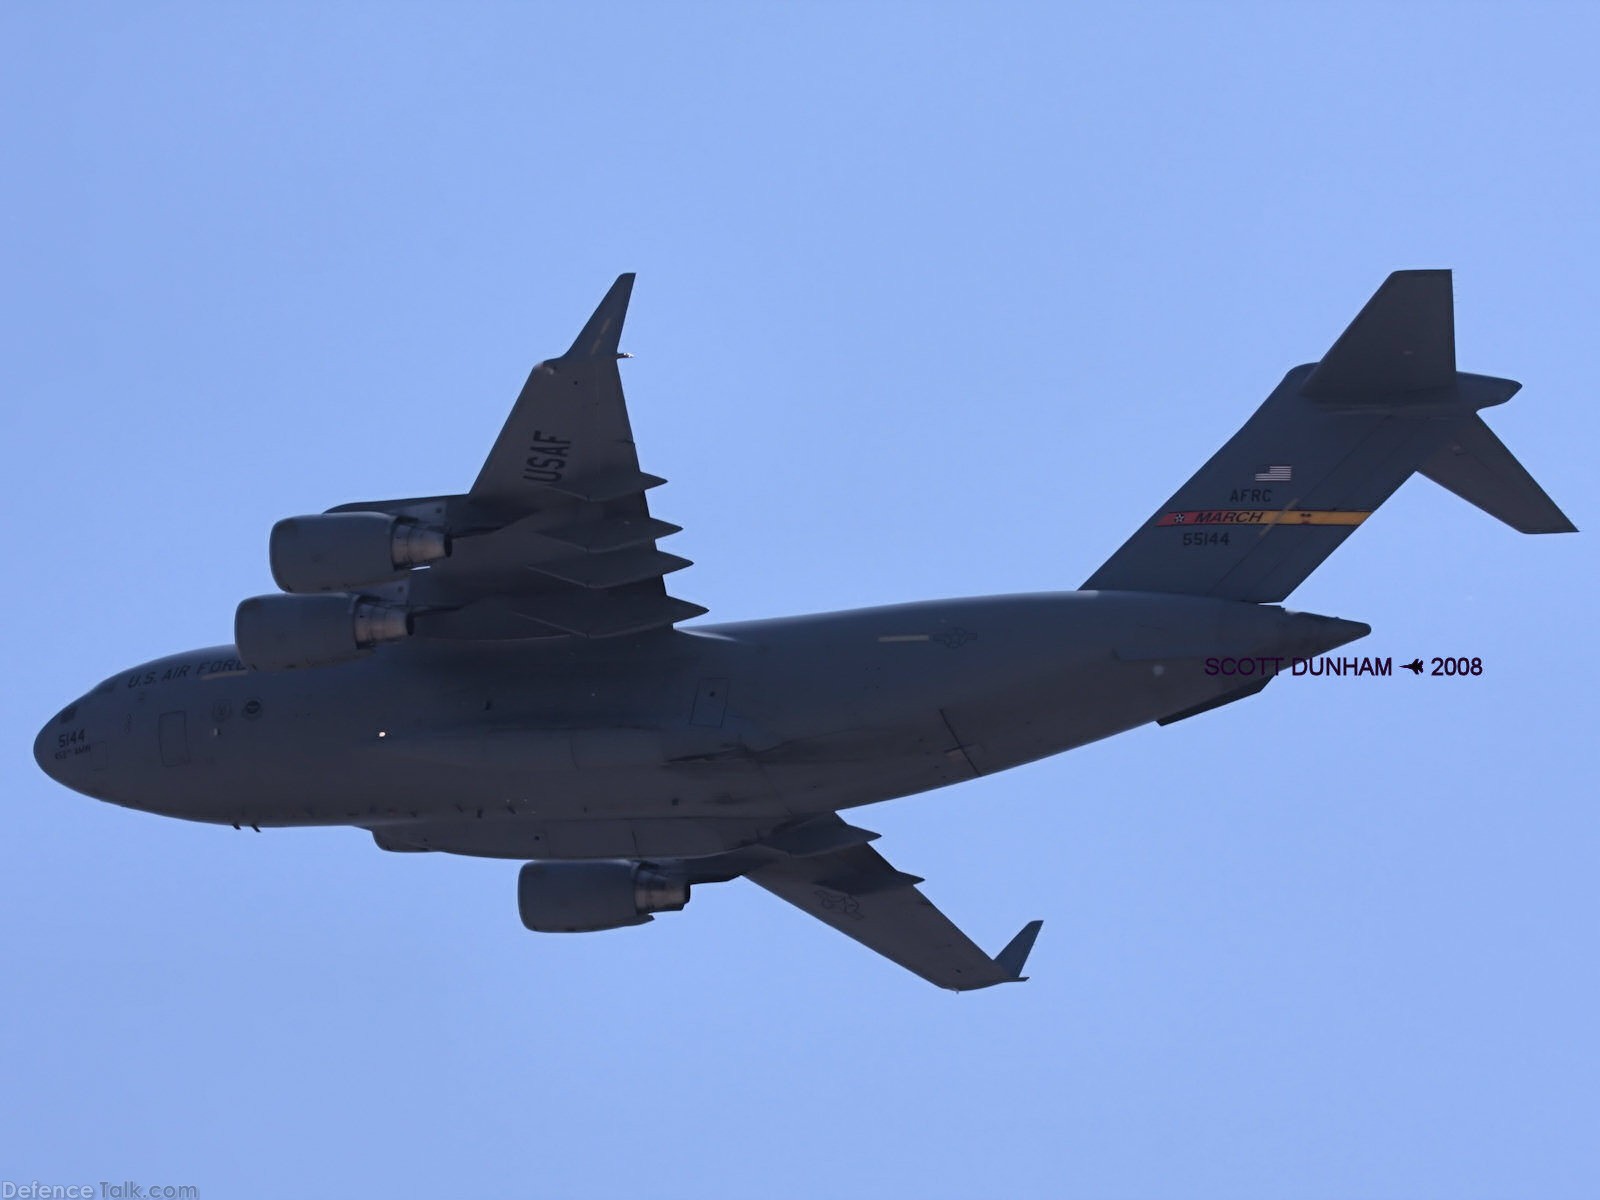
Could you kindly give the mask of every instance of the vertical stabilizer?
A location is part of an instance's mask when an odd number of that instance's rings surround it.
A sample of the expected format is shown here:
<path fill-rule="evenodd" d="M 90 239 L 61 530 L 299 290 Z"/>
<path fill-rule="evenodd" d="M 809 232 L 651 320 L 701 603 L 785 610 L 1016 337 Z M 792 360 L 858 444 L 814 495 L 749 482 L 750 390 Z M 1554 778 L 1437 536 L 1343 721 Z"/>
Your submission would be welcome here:
<path fill-rule="evenodd" d="M 1417 470 L 1523 532 L 1571 531 L 1574 527 L 1479 418 L 1478 409 L 1505 402 L 1521 388 L 1515 381 L 1457 371 L 1451 275 L 1447 270 L 1397 271 L 1386 280 L 1319 363 L 1293 368 L 1245 425 L 1083 584 L 1086 589 L 1163 592 L 1273 603 L 1283 600 Z"/>

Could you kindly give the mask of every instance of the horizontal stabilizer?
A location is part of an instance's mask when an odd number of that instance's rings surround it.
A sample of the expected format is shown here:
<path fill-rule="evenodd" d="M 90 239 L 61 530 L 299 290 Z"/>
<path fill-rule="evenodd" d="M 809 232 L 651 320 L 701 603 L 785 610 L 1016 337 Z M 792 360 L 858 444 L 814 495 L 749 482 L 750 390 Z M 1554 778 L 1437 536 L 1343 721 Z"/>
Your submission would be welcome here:
<path fill-rule="evenodd" d="M 1450 270 L 1413 270 L 1393 272 L 1325 355 L 1299 390 L 1303 396 L 1321 399 L 1356 397 L 1364 398 L 1452 386 L 1456 373 L 1452 277 Z"/>
<path fill-rule="evenodd" d="M 1446 443 L 1418 469 L 1423 475 L 1521 533 L 1577 532 L 1574 525 L 1479 416 L 1475 415 L 1462 422 Z"/>

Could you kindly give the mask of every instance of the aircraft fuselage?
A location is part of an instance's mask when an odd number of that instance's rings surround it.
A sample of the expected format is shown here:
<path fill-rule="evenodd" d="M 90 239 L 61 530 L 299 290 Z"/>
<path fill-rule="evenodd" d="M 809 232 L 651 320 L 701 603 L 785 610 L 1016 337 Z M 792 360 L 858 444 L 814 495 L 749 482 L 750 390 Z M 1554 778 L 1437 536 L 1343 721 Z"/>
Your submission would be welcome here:
<path fill-rule="evenodd" d="M 105 682 L 43 728 L 34 750 L 42 767 L 65 784 L 100 799 L 165 815 L 242 826 L 352 825 L 370 829 L 385 848 L 543 859 L 710 855 L 748 844 L 796 818 L 873 803 L 1009 768 L 1195 707 L 1239 689 L 1240 680 L 1205 673 L 1205 657 L 1316 655 L 1366 633 L 1366 626 L 1260 605 L 1186 596 L 1106 592 L 1065 592 L 940 601 L 684 629 L 634 638 L 404 643 L 382 647 L 353 662 L 296 671 L 250 671 L 227 645 L 195 650 L 131 668 Z"/>

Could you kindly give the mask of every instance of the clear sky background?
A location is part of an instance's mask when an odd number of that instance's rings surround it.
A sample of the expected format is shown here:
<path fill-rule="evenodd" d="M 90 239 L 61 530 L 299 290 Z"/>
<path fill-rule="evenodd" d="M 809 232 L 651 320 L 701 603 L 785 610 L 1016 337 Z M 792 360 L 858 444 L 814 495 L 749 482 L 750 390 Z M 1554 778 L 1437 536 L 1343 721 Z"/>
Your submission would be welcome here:
<path fill-rule="evenodd" d="M 1246 418 L 1291 364 L 1317 358 L 1392 268 L 1454 267 L 1461 367 L 1525 382 L 1490 422 L 1582 528 L 1596 527 L 1597 125 L 1594 8 L 1444 5 L 20 5 L 0 9 L 0 355 L 8 468 L 0 776 L 0 1180 L 190 1182 L 207 1198 L 360 1195 L 700 1196 L 1585 1197 L 1600 1193 L 1600 830 L 1594 786 L 1595 536 L 1523 538 L 1418 478 L 1293 595 L 1292 606 L 1370 622 L 1369 654 L 1481 656 L 1481 679 L 1281 680 L 1260 697 L 1167 729 L 1148 728 L 1019 770 L 857 813 L 889 857 L 985 947 L 1044 917 L 1029 984 L 962 996 L 937 991 L 742 881 L 699 890 L 689 908 L 642 928 L 568 939 L 527 934 L 515 915 L 515 863 L 383 854 L 354 830 L 241 833 L 128 812 L 64 791 L 37 771 L 28 748 L 38 726 L 70 698 L 127 664 L 229 638 L 237 600 L 270 589 L 265 536 L 274 519 L 358 498 L 457 491 L 469 485 L 532 361 L 563 349 L 617 272 L 638 270 L 624 378 L 656 513 L 685 527 L 668 547 L 697 561 L 673 586 L 726 620 L 919 598 L 1074 587 Z"/>

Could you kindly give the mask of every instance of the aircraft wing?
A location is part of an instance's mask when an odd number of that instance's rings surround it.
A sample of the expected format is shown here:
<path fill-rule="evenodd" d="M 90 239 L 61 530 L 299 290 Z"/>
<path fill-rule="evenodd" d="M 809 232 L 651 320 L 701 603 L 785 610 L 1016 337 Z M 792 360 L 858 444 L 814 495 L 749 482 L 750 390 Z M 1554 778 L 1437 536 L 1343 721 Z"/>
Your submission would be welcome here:
<path fill-rule="evenodd" d="M 488 639 L 570 635 L 604 638 L 664 627 L 707 611 L 704 607 L 667 595 L 662 577 L 691 564 L 689 560 L 657 549 L 657 541 L 681 528 L 651 516 L 644 492 L 666 481 L 640 470 L 618 371 L 619 339 L 635 277 L 620 275 L 566 353 L 535 364 L 470 491 L 460 495 L 346 504 L 330 512 L 381 511 L 445 526 L 453 537 L 450 557 L 409 573 L 404 583 L 417 637 Z"/>
<path fill-rule="evenodd" d="M 1024 980 L 1021 972 L 1042 923 L 1032 920 L 992 959 L 954 925 L 915 887 L 922 879 L 898 871 L 868 845 L 853 845 L 830 852 L 805 856 L 791 856 L 747 872 L 748 879 L 933 984 L 958 992 Z"/>

